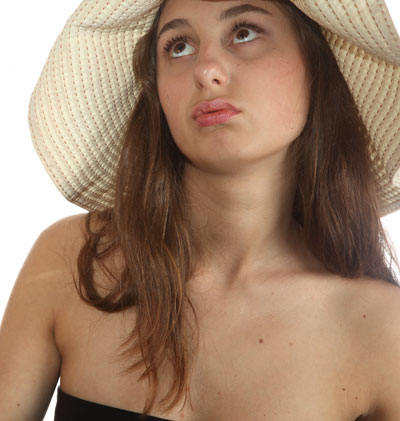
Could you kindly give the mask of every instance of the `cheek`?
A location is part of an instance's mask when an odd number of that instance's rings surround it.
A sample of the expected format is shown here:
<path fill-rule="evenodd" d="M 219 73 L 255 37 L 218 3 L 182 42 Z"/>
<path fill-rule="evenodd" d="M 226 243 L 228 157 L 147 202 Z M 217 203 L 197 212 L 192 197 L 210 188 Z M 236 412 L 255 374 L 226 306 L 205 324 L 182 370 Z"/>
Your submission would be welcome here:
<path fill-rule="evenodd" d="M 173 132 L 175 127 L 178 120 L 178 116 L 185 112 L 185 110 L 183 106 L 185 102 L 185 90 L 183 85 L 182 80 L 177 80 L 169 78 L 168 81 L 160 79 L 158 81 L 158 89 L 160 100 L 161 105 L 170 127 L 171 132 Z"/>
<path fill-rule="evenodd" d="M 269 115 L 274 118 L 277 123 L 283 124 L 295 131 L 303 128 L 307 118 L 309 105 L 309 91 L 307 81 L 305 68 L 301 60 L 300 59 L 293 61 L 281 61 L 281 62 L 269 67 L 265 73 L 270 77 L 265 77 L 263 85 L 260 90 L 264 93 L 265 104 L 263 108 L 267 107 Z"/>

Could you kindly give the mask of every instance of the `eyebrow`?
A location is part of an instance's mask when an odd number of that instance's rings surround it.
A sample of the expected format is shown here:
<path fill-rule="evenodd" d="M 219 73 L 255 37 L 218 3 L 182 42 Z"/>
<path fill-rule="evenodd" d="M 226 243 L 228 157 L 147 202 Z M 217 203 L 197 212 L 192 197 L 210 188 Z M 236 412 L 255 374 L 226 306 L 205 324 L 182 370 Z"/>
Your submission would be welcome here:
<path fill-rule="evenodd" d="M 244 5 L 235 6 L 230 8 L 223 11 L 217 20 L 222 21 L 235 17 L 244 13 L 251 12 L 255 12 L 265 14 L 272 16 L 272 13 L 263 8 L 251 5 L 252 4 L 242 4 Z M 177 18 L 170 21 L 165 24 L 160 31 L 157 39 L 159 39 L 163 33 L 169 30 L 182 28 L 185 27 L 189 27 L 190 25 L 189 20 L 181 18 Z"/>

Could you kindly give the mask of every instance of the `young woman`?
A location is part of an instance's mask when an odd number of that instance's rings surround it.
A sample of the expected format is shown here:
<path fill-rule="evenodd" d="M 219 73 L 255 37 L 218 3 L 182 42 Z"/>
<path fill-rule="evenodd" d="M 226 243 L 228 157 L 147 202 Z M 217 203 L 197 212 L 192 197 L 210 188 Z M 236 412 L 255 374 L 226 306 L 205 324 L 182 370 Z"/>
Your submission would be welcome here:
<path fill-rule="evenodd" d="M 389 259 L 394 259 L 378 218 L 400 207 L 398 168 L 399 161 L 400 43 L 383 1 L 365 0 L 354 3 L 331 0 L 280 1 L 244 0 L 85 0 L 68 22 L 49 57 L 31 100 L 30 125 L 37 152 L 62 194 L 91 212 L 63 220 L 44 231 L 34 246 L 15 285 L 0 331 L 0 411 L 2 420 L 37 420 L 43 417 L 59 377 L 56 420 L 129 420 L 143 418 L 173 420 L 302 420 L 347 421 L 359 419 L 395 421 L 400 418 L 400 291 Z"/>

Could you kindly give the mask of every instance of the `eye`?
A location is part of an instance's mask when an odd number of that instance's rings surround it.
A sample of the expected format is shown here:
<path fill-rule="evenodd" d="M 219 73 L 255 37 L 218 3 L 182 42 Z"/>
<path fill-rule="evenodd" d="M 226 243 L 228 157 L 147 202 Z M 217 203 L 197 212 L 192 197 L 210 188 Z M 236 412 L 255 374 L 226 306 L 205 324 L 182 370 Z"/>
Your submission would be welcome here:
<path fill-rule="evenodd" d="M 264 34 L 265 30 L 256 25 L 244 20 L 238 22 L 234 23 L 230 33 L 236 33 L 236 36 L 239 36 L 239 42 L 235 42 L 235 44 L 238 44 L 250 42 L 258 37 L 253 33 Z M 188 44 L 188 37 L 182 35 L 178 35 L 168 40 L 166 44 L 163 49 L 166 56 L 170 56 L 170 55 L 171 49 L 173 54 L 178 54 L 171 56 L 172 59 L 183 57 L 193 52 L 194 48 Z M 187 44 L 190 48 L 187 54 L 182 54 L 186 51 L 185 44 Z"/>
<path fill-rule="evenodd" d="M 236 38 L 241 40 L 235 44 L 253 41 L 258 36 L 253 34 L 256 33 L 266 33 L 263 29 L 256 25 L 246 21 L 241 21 L 237 23 L 236 23 L 232 29 L 231 33 L 238 33 L 235 35 L 240 37 Z"/>
<path fill-rule="evenodd" d="M 173 55 L 174 53 L 179 54 L 176 56 L 172 55 L 172 58 L 177 58 L 181 57 L 185 55 L 181 55 L 181 53 L 185 51 L 185 46 L 184 44 L 188 42 L 188 37 L 186 36 L 179 35 L 177 36 L 172 38 L 168 40 L 164 48 L 164 53 L 168 56 L 172 50 Z M 192 50 L 194 50 L 192 46 Z"/>

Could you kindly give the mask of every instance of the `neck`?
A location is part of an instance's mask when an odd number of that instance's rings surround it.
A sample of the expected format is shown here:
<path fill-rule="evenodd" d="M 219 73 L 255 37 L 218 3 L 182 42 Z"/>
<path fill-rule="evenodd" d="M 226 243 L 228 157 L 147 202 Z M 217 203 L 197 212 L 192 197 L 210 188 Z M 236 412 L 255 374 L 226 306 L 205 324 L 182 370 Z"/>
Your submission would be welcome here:
<path fill-rule="evenodd" d="M 274 165 L 270 162 L 267 170 L 255 169 L 224 175 L 201 171 L 190 165 L 185 166 L 184 180 L 185 192 L 188 199 L 190 219 L 196 239 L 196 247 L 198 251 L 196 266 L 218 277 L 225 288 L 232 288 L 236 281 L 240 282 L 253 274 L 264 272 L 275 272 L 282 268 L 288 268 L 288 263 L 298 256 L 300 239 L 297 227 L 292 217 L 292 209 L 294 193 L 294 180 L 284 172 L 282 163 Z"/>

